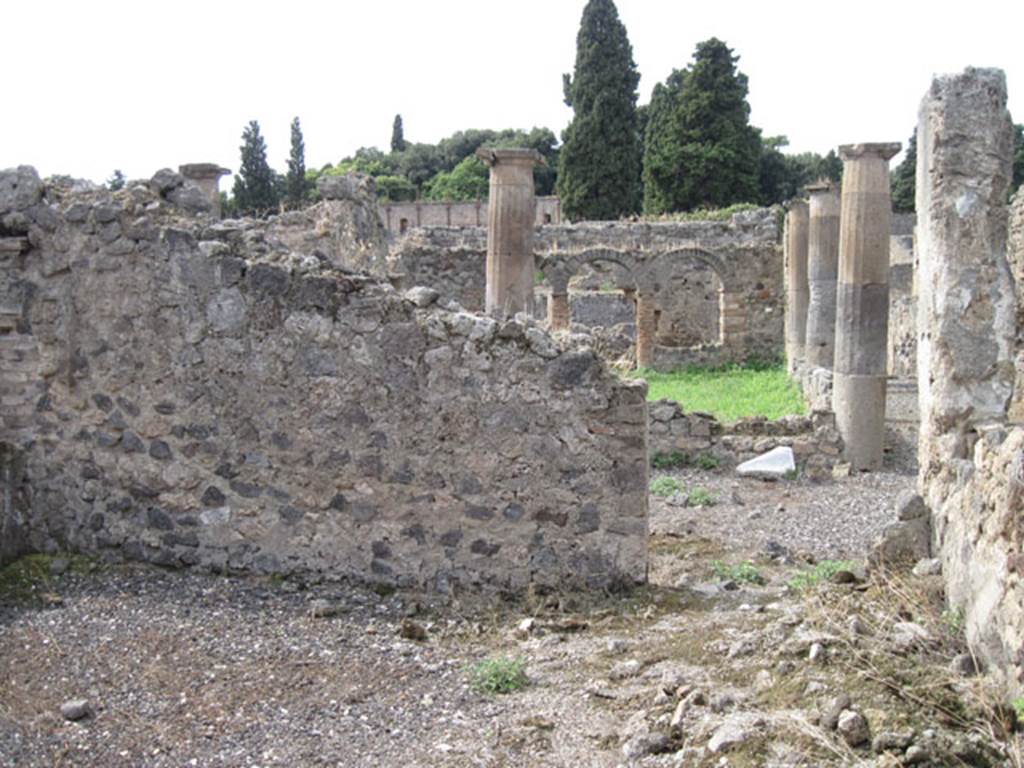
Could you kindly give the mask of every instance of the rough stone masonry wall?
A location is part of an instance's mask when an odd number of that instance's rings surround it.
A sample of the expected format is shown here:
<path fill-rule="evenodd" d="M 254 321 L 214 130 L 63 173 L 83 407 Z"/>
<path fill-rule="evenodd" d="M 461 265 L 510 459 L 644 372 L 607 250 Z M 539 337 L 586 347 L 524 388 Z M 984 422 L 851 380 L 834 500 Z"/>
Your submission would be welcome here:
<path fill-rule="evenodd" d="M 1014 380 L 1015 303 L 1013 282 L 1007 259 L 1007 191 L 1011 170 L 1012 138 L 1005 79 L 1000 70 L 969 69 L 961 74 L 936 78 L 921 105 L 917 136 L 918 158 L 917 178 L 919 322 L 918 373 L 921 419 L 919 486 L 932 512 L 933 544 L 941 559 L 950 607 L 963 611 L 966 636 L 976 654 L 1005 681 L 1009 695 L 1020 695 L 1024 686 L 1024 430 L 1007 428 L 1006 415 Z"/>
<path fill-rule="evenodd" d="M 291 249 L 277 234 L 283 222 L 218 221 L 186 215 L 173 203 L 174 183 L 134 184 L 114 194 L 101 190 L 74 193 L 25 172 L 27 188 L 11 193 L 8 172 L 0 173 L 0 211 L 7 239 L 18 239 L 18 253 L 5 261 L 2 306 L 16 308 L 23 346 L 32 346 L 16 417 L 5 422 L 0 441 L 19 447 L 23 460 L 30 543 L 35 550 L 66 548 L 158 563 L 271 572 L 317 571 L 335 576 L 434 586 L 475 583 L 520 587 L 532 582 L 601 584 L 646 578 L 646 409 L 643 386 L 621 382 L 590 351 L 562 351 L 538 327 L 441 309 L 430 290 L 413 290 L 407 298 L 376 278 L 343 272 L 326 253 Z M 334 214 L 357 227 L 363 204 L 349 199 Z"/>
<path fill-rule="evenodd" d="M 534 246 L 539 256 L 550 253 L 575 253 L 605 249 L 629 253 L 634 264 L 638 264 L 653 277 L 660 310 L 659 336 L 674 343 L 706 336 L 708 328 L 718 328 L 718 295 L 708 298 L 710 288 L 721 285 L 739 298 L 743 315 L 744 348 L 726 351 L 727 355 L 780 355 L 783 343 L 782 310 L 782 257 L 776 212 L 773 208 L 738 213 L 728 221 L 664 222 L 588 222 L 572 225 L 538 227 Z M 394 241 L 388 259 L 389 271 L 402 276 L 402 285 L 430 285 L 469 309 L 482 308 L 484 289 L 484 255 L 486 251 L 486 232 L 483 228 L 433 227 L 412 231 Z M 680 252 L 692 248 L 712 253 L 724 274 L 711 278 L 708 265 Z M 617 288 L 632 288 L 622 269 L 608 268 L 609 262 L 595 262 L 594 269 L 604 269 Z M 722 350 L 705 350 L 698 354 L 709 362 L 724 362 Z M 687 362 L 662 346 L 655 353 L 678 365 Z M 675 258 L 651 259 L 651 253 L 677 251 Z M 698 312 L 716 312 L 715 318 L 695 318 L 686 315 Z M 579 270 L 584 281 L 593 276 L 589 271 Z"/>
<path fill-rule="evenodd" d="M 1010 205 L 1009 214 L 1009 230 L 1007 246 L 1007 255 L 1015 285 L 1017 304 L 1016 327 L 1017 328 L 1015 366 L 1016 371 L 1013 398 L 1009 411 L 1009 418 L 1015 422 L 1024 422 L 1024 186 L 1015 193 Z"/>

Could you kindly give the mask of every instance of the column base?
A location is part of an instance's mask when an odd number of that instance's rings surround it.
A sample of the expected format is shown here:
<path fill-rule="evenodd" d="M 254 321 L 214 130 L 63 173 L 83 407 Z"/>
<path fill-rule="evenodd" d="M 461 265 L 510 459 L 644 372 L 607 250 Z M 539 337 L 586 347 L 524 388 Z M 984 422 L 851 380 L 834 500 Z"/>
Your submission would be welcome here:
<path fill-rule="evenodd" d="M 854 471 L 877 470 L 882 467 L 885 433 L 886 376 L 854 375 L 834 372 L 832 403 L 836 418 L 836 426 L 844 442 L 844 457 Z"/>

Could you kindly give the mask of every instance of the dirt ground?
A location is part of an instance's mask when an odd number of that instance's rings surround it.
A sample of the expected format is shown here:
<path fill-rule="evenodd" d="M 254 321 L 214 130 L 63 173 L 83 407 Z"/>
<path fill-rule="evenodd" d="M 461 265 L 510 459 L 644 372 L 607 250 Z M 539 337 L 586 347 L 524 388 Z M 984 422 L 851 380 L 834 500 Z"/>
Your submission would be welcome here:
<path fill-rule="evenodd" d="M 652 500 L 651 585 L 624 594 L 426 595 L 293 580 L 242 578 L 99 563 L 81 558 L 38 558 L 8 569 L 0 586 L 0 766 L 671 766 L 1022 765 L 1020 736 L 981 676 L 966 675 L 957 617 L 943 611 L 939 576 L 864 574 L 850 566 L 823 570 L 820 560 L 862 558 L 873 535 L 894 516 L 895 499 L 914 483 L 911 475 L 873 475 L 816 485 L 800 481 L 769 483 L 688 470 L 673 474 L 688 489 L 700 487 L 716 498 L 714 507 L 683 507 L 681 498 Z M 504 696 L 481 691 L 474 665 L 493 659 L 519 660 L 529 682 Z M 88 716 L 73 723 L 61 715 L 62 703 L 87 699 Z"/>

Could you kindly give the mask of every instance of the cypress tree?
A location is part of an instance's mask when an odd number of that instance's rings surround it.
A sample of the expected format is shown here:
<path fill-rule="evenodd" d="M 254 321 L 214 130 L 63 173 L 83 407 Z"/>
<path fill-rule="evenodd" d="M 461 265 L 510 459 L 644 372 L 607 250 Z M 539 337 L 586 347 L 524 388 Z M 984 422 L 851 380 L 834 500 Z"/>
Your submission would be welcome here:
<path fill-rule="evenodd" d="M 403 152 L 406 148 L 406 143 L 404 139 L 404 134 L 402 118 L 400 114 L 396 114 L 393 123 L 391 141 L 390 147 L 392 152 Z"/>
<path fill-rule="evenodd" d="M 266 146 L 257 121 L 251 120 L 242 135 L 243 143 L 240 148 L 241 156 L 241 165 L 239 174 L 235 176 L 233 191 L 237 211 L 243 215 L 266 215 L 275 209 L 278 204 L 273 172 L 269 167 L 266 157 Z"/>
<path fill-rule="evenodd" d="M 653 212 L 690 209 L 701 207 L 721 208 L 738 202 L 754 202 L 758 200 L 761 145 L 760 131 L 749 124 L 748 78 L 736 69 L 738 59 L 723 41 L 712 38 L 697 45 L 693 65 L 681 73 L 675 70 L 661 89 L 659 105 L 652 99 L 648 130 L 645 139 L 644 179 L 650 190 L 645 189 L 645 208 Z"/>
<path fill-rule="evenodd" d="M 297 208 L 301 206 L 305 199 L 307 184 L 305 176 L 306 171 L 304 157 L 304 141 L 301 129 L 299 118 L 295 117 L 291 124 L 291 147 L 286 180 L 286 198 L 291 207 Z"/>
<path fill-rule="evenodd" d="M 899 213 L 913 213 L 915 209 L 916 183 L 916 131 L 909 139 L 905 156 L 901 163 L 891 173 L 890 179 L 892 207 L 893 211 Z"/>
<path fill-rule="evenodd" d="M 636 104 L 639 78 L 626 32 L 612 0 L 590 0 L 584 9 L 578 36 L 574 73 L 563 77 L 566 104 L 574 109 L 574 117 L 563 134 L 563 145 L 560 151 L 557 187 L 563 212 L 570 220 L 593 219 L 614 219 L 637 212 L 640 202 L 640 151 Z"/>

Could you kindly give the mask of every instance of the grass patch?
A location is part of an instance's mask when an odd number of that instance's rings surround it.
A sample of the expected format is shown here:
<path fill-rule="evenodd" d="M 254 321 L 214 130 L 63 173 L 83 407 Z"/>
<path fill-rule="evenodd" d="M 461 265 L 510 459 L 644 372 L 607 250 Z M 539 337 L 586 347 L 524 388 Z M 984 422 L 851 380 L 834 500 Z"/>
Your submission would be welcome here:
<path fill-rule="evenodd" d="M 687 499 L 687 504 L 694 507 L 701 506 L 707 507 L 714 506 L 717 502 L 717 497 L 706 489 L 698 487 L 689 492 Z"/>
<path fill-rule="evenodd" d="M 801 395 L 797 387 L 787 374 L 784 365 L 746 365 L 723 368 L 690 368 L 670 373 L 661 373 L 647 369 L 636 370 L 632 375 L 648 382 L 648 400 L 652 401 L 664 398 L 675 401 L 686 411 L 698 411 L 710 413 L 721 421 L 731 422 L 743 417 L 757 416 L 773 419 L 788 415 L 803 415 L 804 407 Z"/>
<path fill-rule="evenodd" d="M 712 574 L 718 579 L 734 581 L 744 583 L 763 584 L 765 580 L 751 561 L 744 561 L 740 563 L 730 565 L 720 560 L 713 560 L 710 565 Z"/>
<path fill-rule="evenodd" d="M 651 461 L 652 467 L 658 469 L 670 469 L 683 467 L 688 464 L 688 457 L 684 454 L 678 451 L 673 451 L 669 453 L 658 452 L 653 455 Z"/>
<path fill-rule="evenodd" d="M 670 476 L 661 476 L 651 480 L 649 487 L 650 493 L 662 497 L 667 497 L 684 490 L 683 485 L 677 480 Z"/>
<path fill-rule="evenodd" d="M 804 590 L 830 580 L 838 572 L 854 568 L 856 564 L 851 561 L 823 560 L 812 567 L 793 576 L 786 584 L 791 588 L 797 590 Z"/>
<path fill-rule="evenodd" d="M 52 570 L 54 561 L 59 559 L 65 561 L 67 572 L 84 573 L 96 568 L 96 564 L 91 558 L 79 555 L 66 555 L 56 556 L 40 554 L 25 555 L 0 569 L 0 600 L 14 604 L 52 603 L 55 596 L 53 592 L 59 576 L 53 574 Z"/>
<path fill-rule="evenodd" d="M 1020 725 L 1024 726 L 1024 696 L 1016 699 L 1012 702 L 1012 706 L 1016 715 Z"/>
<path fill-rule="evenodd" d="M 520 690 L 528 685 L 529 681 L 525 671 L 525 664 L 522 659 L 500 658 L 495 658 L 482 661 L 473 666 L 470 671 L 472 687 L 479 692 L 491 694 L 506 694 Z"/>
<path fill-rule="evenodd" d="M 707 453 L 702 453 L 697 456 L 693 462 L 696 467 L 703 470 L 712 470 L 718 467 L 721 461 L 714 455 Z"/>

